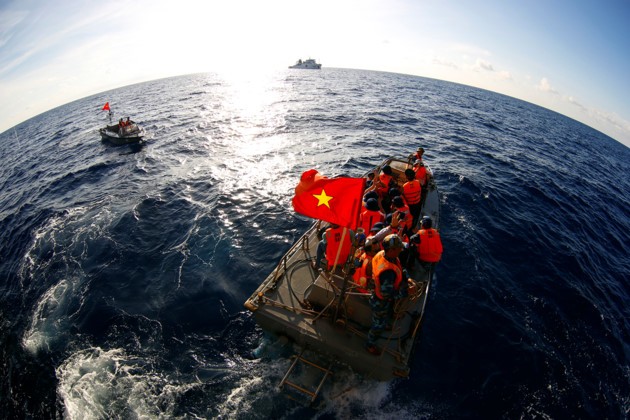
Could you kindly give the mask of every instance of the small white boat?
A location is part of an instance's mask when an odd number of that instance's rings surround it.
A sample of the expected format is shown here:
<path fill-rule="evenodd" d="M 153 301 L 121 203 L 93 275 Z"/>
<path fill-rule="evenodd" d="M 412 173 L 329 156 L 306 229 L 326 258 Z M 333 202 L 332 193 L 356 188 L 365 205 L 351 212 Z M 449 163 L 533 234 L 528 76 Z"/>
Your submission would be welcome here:
<path fill-rule="evenodd" d="M 289 66 L 289 68 L 294 69 L 321 69 L 321 64 L 317 63 L 314 59 L 308 58 L 310 59 L 303 60 L 299 59 L 294 66 Z"/>

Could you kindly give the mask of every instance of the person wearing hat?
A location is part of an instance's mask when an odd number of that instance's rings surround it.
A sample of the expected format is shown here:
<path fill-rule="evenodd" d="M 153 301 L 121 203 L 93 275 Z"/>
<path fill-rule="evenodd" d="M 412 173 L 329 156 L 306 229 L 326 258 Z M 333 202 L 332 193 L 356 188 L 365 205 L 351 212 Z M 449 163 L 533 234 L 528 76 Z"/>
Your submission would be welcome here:
<path fill-rule="evenodd" d="M 379 209 L 378 200 L 374 198 L 368 198 L 365 203 L 365 209 L 361 213 L 359 217 L 359 222 L 358 226 L 364 230 L 365 232 L 369 232 L 374 224 L 380 222 L 384 222 L 385 216 Z"/>
<path fill-rule="evenodd" d="M 400 229 L 404 232 L 410 234 L 409 232 L 413 227 L 412 223 L 413 221 L 413 217 L 410 211 L 409 207 L 401 196 L 397 196 L 392 199 L 393 209 L 391 210 L 397 211 L 401 217 L 400 222 Z"/>
<path fill-rule="evenodd" d="M 424 148 L 422 147 L 418 147 L 415 153 L 409 155 L 409 159 L 412 161 L 418 160 L 422 161 L 423 156 L 424 152 Z"/>
<path fill-rule="evenodd" d="M 416 257 L 425 270 L 431 269 L 436 263 L 440 261 L 443 251 L 443 247 L 439 232 L 432 227 L 432 219 L 428 216 L 424 216 L 421 220 L 421 227 L 416 234 L 411 237 L 412 248 L 415 248 L 415 253 Z"/>
<path fill-rule="evenodd" d="M 378 252 L 372 259 L 372 276 L 374 283 L 374 289 L 370 299 L 370 304 L 372 311 L 372 324 L 368 333 L 366 347 L 367 351 L 374 355 L 380 355 L 382 350 L 377 347 L 376 343 L 383 331 L 387 330 L 393 318 L 393 309 L 396 301 L 407 296 L 409 279 L 398 258 L 404 247 L 401 238 L 395 234 L 390 234 L 383 239 L 383 250 Z"/>
<path fill-rule="evenodd" d="M 415 173 L 415 177 L 420 183 L 423 188 L 426 186 L 427 180 L 427 172 L 426 168 L 421 160 L 416 160 L 413 165 L 413 170 Z"/>
<path fill-rule="evenodd" d="M 386 165 L 382 167 L 381 172 L 378 177 L 377 182 L 375 182 L 376 188 L 377 194 L 378 192 L 380 198 L 386 197 L 390 188 L 395 182 L 393 176 L 393 172 L 391 166 Z"/>

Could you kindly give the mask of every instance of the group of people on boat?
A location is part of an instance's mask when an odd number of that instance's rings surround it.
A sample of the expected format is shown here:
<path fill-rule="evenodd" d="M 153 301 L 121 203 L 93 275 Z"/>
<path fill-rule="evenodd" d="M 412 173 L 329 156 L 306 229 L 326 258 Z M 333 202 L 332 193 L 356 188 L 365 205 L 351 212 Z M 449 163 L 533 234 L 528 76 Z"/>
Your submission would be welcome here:
<path fill-rule="evenodd" d="M 126 119 L 120 118 L 118 124 L 119 135 L 123 135 L 132 127 L 133 123 L 130 119 L 130 117 L 126 117 Z"/>
<path fill-rule="evenodd" d="M 405 170 L 405 181 L 401 189 L 393 174 L 392 167 L 383 166 L 379 172 L 368 175 L 358 227 L 355 232 L 348 233 L 343 227 L 332 225 L 319 230 L 320 239 L 313 268 L 320 269 L 324 255 L 327 263 L 326 270 L 333 271 L 351 261 L 354 266 L 352 277 L 358 293 L 371 294 L 372 324 L 368 334 L 366 348 L 371 353 L 377 355 L 382 351 L 375 345 L 382 332 L 391 328 L 395 302 L 415 292 L 415 283 L 407 274 L 418 260 L 423 270 L 430 270 L 441 258 L 443 248 L 439 232 L 434 228 L 432 219 L 428 216 L 421 217 L 422 208 L 432 174 L 425 169 L 422 159 L 425 150 L 421 147 L 409 157 L 412 167 Z M 351 256 L 353 248 L 355 253 Z"/>

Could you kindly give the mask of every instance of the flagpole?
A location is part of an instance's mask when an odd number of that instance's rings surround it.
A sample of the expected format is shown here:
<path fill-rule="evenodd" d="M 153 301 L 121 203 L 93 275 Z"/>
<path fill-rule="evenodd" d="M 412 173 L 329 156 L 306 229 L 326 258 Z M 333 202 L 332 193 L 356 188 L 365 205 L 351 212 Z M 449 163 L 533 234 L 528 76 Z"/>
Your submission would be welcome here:
<path fill-rule="evenodd" d="M 341 290 L 338 302 L 333 319 L 333 324 L 336 323 L 341 305 L 343 301 L 346 291 L 348 279 L 348 274 L 344 269 L 343 274 L 343 281 Z M 331 277 L 333 276 L 337 264 L 341 249 L 343 245 L 344 241 L 348 228 L 344 226 L 341 242 L 338 247 L 338 250 L 336 258 L 335 263 L 331 272 Z M 351 248 L 351 256 L 353 253 L 353 245 Z"/>
<path fill-rule="evenodd" d="M 341 253 L 342 245 L 344 242 L 347 232 L 348 228 L 344 226 L 343 232 L 342 235 L 341 240 L 338 247 L 337 252 L 333 266 L 331 272 L 334 272 L 337 265 L 339 261 L 340 253 Z"/>

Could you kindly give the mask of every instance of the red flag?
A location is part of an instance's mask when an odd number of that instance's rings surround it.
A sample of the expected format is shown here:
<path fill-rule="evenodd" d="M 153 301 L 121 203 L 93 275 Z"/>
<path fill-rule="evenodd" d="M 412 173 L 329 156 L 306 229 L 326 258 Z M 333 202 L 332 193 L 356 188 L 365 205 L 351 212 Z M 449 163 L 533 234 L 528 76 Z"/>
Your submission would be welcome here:
<path fill-rule="evenodd" d="M 299 183 L 295 190 L 295 195 L 291 201 L 296 212 L 305 216 L 326 221 L 335 224 L 353 229 L 357 228 L 358 220 L 365 183 L 365 178 L 339 178 L 329 179 L 321 175 L 316 170 L 312 169 L 303 173 Z"/>
<path fill-rule="evenodd" d="M 103 106 L 102 110 L 107 110 L 109 111 L 110 109 L 109 102 L 105 102 L 107 103 Z"/>

